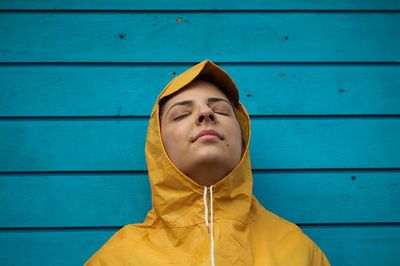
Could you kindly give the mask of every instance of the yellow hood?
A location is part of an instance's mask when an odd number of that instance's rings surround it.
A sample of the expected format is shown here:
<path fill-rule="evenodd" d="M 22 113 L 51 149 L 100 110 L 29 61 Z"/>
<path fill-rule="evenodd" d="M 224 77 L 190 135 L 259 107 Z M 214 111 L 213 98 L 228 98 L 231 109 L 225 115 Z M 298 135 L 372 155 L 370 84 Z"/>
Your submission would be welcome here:
<path fill-rule="evenodd" d="M 226 72 L 210 61 L 205 60 L 181 74 L 171 81 L 161 93 L 153 109 L 149 123 L 146 145 L 146 157 L 152 192 L 152 203 L 156 217 L 169 227 L 178 227 L 196 224 L 204 221 L 204 211 L 203 197 L 204 187 L 199 185 L 176 168 L 170 160 L 164 148 L 161 138 L 159 116 L 159 102 L 165 97 L 177 92 L 197 77 L 208 77 L 222 89 L 235 106 L 235 112 L 242 130 L 242 136 L 245 143 L 245 147 L 241 162 L 230 174 L 213 186 L 214 196 L 214 219 L 234 218 L 246 223 L 252 200 L 252 177 L 248 147 L 250 132 L 249 118 L 247 112 L 239 102 L 238 92 L 234 83 Z"/>
<path fill-rule="evenodd" d="M 262 207 L 252 194 L 252 175 L 249 152 L 250 130 L 250 121 L 247 112 L 239 101 L 239 96 L 236 86 L 228 74 L 209 60 L 205 60 L 184 72 L 172 80 L 160 94 L 152 111 L 149 123 L 145 150 L 148 170 L 152 193 L 152 207 L 143 224 L 131 224 L 123 227 L 96 252 L 85 265 L 138 265 L 142 266 L 153 265 L 204 265 L 289 266 L 330 265 L 323 253 L 296 225 L 277 216 Z M 197 77 L 208 79 L 222 89 L 234 105 L 237 118 L 241 128 L 245 147 L 240 163 L 226 176 L 209 189 L 199 185 L 176 168 L 170 160 L 166 152 L 161 139 L 159 115 L 159 104 L 162 99 L 180 90 Z"/>

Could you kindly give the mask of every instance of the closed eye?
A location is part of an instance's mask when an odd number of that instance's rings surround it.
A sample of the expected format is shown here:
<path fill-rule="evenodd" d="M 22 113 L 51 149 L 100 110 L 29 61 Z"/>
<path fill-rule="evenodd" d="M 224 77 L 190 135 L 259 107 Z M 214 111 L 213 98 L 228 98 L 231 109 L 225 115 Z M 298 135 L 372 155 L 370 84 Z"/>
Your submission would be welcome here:
<path fill-rule="evenodd" d="M 182 119 L 187 116 L 191 114 L 189 113 L 184 113 L 186 114 L 179 115 L 173 118 L 173 121 L 177 121 Z"/>
<path fill-rule="evenodd" d="M 218 114 L 226 116 L 230 116 L 230 114 L 225 112 L 215 111 L 216 114 Z"/>
<path fill-rule="evenodd" d="M 225 116 L 230 116 L 232 112 L 231 111 L 230 106 L 224 101 L 219 101 L 211 104 L 213 105 L 212 108 L 214 113 Z"/>

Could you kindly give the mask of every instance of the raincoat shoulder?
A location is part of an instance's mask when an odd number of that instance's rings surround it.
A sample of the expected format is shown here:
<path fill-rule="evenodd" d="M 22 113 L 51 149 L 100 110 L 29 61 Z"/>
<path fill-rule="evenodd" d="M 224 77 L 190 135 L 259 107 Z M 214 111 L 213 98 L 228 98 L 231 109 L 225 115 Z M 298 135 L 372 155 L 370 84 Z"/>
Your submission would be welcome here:
<path fill-rule="evenodd" d="M 254 223 L 250 225 L 252 233 L 254 231 L 254 238 L 252 242 L 255 245 L 252 247 L 255 257 L 258 258 L 258 265 L 297 266 L 303 265 L 318 266 L 329 266 L 330 264 L 326 256 L 321 250 L 297 225 L 278 216 L 266 209 L 255 199 L 256 218 Z"/>
<path fill-rule="evenodd" d="M 152 229 L 148 227 L 138 224 L 130 224 L 125 226 L 116 232 L 84 265 L 85 266 L 127 265 L 127 262 L 132 262 L 128 265 L 146 265 L 139 262 L 140 257 L 132 257 L 133 253 L 132 248 L 140 244 L 140 242 L 145 235 Z"/>

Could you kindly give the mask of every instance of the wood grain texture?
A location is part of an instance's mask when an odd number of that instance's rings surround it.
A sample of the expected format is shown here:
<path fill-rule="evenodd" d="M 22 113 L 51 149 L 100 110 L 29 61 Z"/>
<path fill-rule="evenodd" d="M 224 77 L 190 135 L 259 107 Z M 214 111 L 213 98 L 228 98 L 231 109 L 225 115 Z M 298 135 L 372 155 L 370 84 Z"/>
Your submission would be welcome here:
<path fill-rule="evenodd" d="M 146 170 L 144 155 L 144 145 L 147 127 L 147 119 L 120 119 L 86 118 L 84 119 L 34 119 L 4 120 L 0 121 L 0 138 L 3 142 L 0 146 L 0 171 L 89 171 Z M 328 118 L 324 119 L 316 118 L 269 118 L 258 118 L 252 120 L 252 139 L 250 147 L 251 151 L 252 167 L 256 169 L 317 169 L 326 168 L 330 169 L 363 168 L 367 169 L 382 168 L 397 168 L 400 164 L 400 140 L 397 135 L 400 130 L 400 120 L 396 118 L 379 119 L 375 118 L 348 118 L 344 119 Z"/>
<path fill-rule="evenodd" d="M 82 265 L 117 229 L 54 229 L 56 230 L 24 230 L 20 231 L 10 230 L 0 231 L 0 261 L 5 265 L 13 266 L 20 265 L 36 265 L 38 261 L 43 265 L 60 265 L 58 266 Z M 308 234 L 320 247 L 327 255 L 333 265 L 350 266 L 357 265 L 374 266 L 378 265 L 395 266 L 398 264 L 397 255 L 399 253 L 400 229 L 398 225 L 372 226 L 344 226 L 310 227 L 303 228 L 304 232 Z"/>
<path fill-rule="evenodd" d="M 122 226 L 126 224 L 142 222 L 151 207 L 151 198 L 149 182 L 146 173 L 75 173 L 51 174 L 38 173 L 34 174 L 0 174 L 0 214 L 0 227 L 6 228 L 41 227 L 63 227 Z M 400 171 L 337 171 L 273 172 L 257 171 L 254 175 L 254 193 L 257 198 L 266 208 L 282 217 L 299 224 L 362 223 L 393 223 L 400 220 L 400 205 L 395 203 L 400 201 Z"/>
<path fill-rule="evenodd" d="M 30 66 L 26 65 L 16 66 L 0 65 L 0 117 L 49 116 L 53 117 L 62 116 L 148 116 L 158 94 L 173 77 L 187 69 L 191 65 L 109 65 L 76 65 L 66 66 L 60 65 Z M 241 93 L 241 100 L 250 114 L 256 116 L 271 115 L 400 115 L 400 78 L 400 65 L 317 65 L 313 64 L 295 65 L 241 65 L 223 64 L 224 69 L 233 77 Z"/>
<path fill-rule="evenodd" d="M 332 265 L 348 266 L 359 265 L 366 265 L 370 266 L 381 265 L 387 265 L 394 266 L 398 265 L 398 256 L 400 249 L 400 231 L 398 225 L 386 225 L 382 226 L 376 225 L 362 225 L 358 226 L 339 226 L 311 228 L 304 228 L 304 232 L 310 236 L 315 241 L 328 257 Z"/>
<path fill-rule="evenodd" d="M 177 13 L 172 12 L 162 13 L 105 13 L 101 12 L 51 13 L 32 12 L 24 13 L 7 12 L 0 15 L 0 62 L 142 62 L 198 62 L 208 58 L 216 62 L 379 62 L 399 62 L 400 54 L 399 38 L 400 34 L 400 13 L 324 13 L 312 12 L 308 13 L 252 12 L 206 13 L 199 12 Z"/>
<path fill-rule="evenodd" d="M 85 1 L 73 0 L 66 1 L 60 0 L 49 0 L 45 1 L 25 0 L 16 1 L 10 0 L 2 0 L 0 3 L 0 9 L 45 10 L 55 10 L 59 9 L 66 10 L 121 10 L 123 11 L 130 10 L 203 10 L 207 11 L 214 10 L 312 10 L 325 10 L 329 11 L 336 10 L 400 10 L 400 2 L 397 0 L 382 0 L 378 1 L 370 0 L 361 1 L 331 0 L 318 1 L 296 0 L 259 0 L 243 1 L 221 0 L 217 1 L 213 0 L 194 0 L 190 1 L 178 0 L 163 1 L 155 0 L 139 1 L 141 0 L 116 0 L 112 1 L 96 0 Z"/>
<path fill-rule="evenodd" d="M 0 8 L 0 265 L 82 265 L 120 226 L 141 221 L 150 207 L 150 190 L 145 170 L 144 145 L 148 116 L 156 96 L 169 80 L 195 63 L 208 58 L 218 63 L 231 74 L 240 89 L 242 101 L 252 116 L 252 131 L 251 154 L 254 173 L 254 193 L 263 205 L 284 218 L 301 224 L 303 229 L 323 250 L 333 265 L 397 266 L 400 252 L 400 175 L 400 78 L 400 0 L 364 1 L 329 0 L 319 1 L 298 0 L 202 1 L 75 0 L 21 1 L 1 0 Z"/>

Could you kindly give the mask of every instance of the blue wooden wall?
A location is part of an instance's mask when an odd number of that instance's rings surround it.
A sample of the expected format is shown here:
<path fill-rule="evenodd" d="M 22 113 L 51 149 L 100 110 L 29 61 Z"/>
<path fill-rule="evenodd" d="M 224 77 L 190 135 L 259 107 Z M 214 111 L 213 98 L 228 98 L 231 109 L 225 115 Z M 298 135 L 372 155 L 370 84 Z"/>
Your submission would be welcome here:
<path fill-rule="evenodd" d="M 81 265 L 117 230 L 125 224 L 141 222 L 151 205 L 144 155 L 144 145 L 148 116 L 156 96 L 170 79 L 198 61 L 208 58 L 218 63 L 230 73 L 239 86 L 242 100 L 251 114 L 253 130 L 251 150 L 254 173 L 254 192 L 264 206 L 281 216 L 297 223 L 324 251 L 333 265 L 348 266 L 399 265 L 400 241 L 400 0 L 337 1 L 275 0 L 230 1 L 200 0 L 140 1 L 114 0 L 68 1 L 0 0 L 0 265 Z"/>

